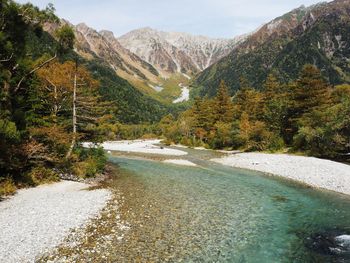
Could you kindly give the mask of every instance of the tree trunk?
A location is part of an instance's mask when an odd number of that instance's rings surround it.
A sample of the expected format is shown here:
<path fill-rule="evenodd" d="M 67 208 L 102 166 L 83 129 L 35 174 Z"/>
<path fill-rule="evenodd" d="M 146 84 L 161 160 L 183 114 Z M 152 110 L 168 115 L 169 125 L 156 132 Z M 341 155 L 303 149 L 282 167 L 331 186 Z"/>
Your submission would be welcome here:
<path fill-rule="evenodd" d="M 55 99 L 54 106 L 54 121 L 55 125 L 57 124 L 57 120 L 58 108 L 58 101 L 57 88 L 55 84 L 54 86 L 54 101 Z"/>
<path fill-rule="evenodd" d="M 76 142 L 77 124 L 76 105 L 76 99 L 77 81 L 77 68 L 76 66 L 76 71 L 74 77 L 73 96 L 73 106 L 72 115 L 73 133 L 73 137 L 70 148 L 66 156 L 66 159 L 68 159 L 71 155 L 74 148 Z"/>

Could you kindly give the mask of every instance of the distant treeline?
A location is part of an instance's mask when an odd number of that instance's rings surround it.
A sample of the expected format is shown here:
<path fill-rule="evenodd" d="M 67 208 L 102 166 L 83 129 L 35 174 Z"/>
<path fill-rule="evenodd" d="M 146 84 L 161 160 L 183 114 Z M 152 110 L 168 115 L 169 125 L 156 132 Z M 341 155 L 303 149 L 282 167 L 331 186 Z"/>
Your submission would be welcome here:
<path fill-rule="evenodd" d="M 161 120 L 160 126 L 163 133 L 169 143 L 179 143 L 191 146 L 203 146 L 214 149 L 239 149 L 247 151 L 277 151 L 288 149 L 295 152 L 300 151 L 315 156 L 340 159 L 350 152 L 350 85 L 343 84 L 332 88 L 322 77 L 319 69 L 312 65 L 305 65 L 298 79 L 288 84 L 280 83 L 274 75 L 269 75 L 260 92 L 248 85 L 246 80 L 241 79 L 240 90 L 231 98 L 225 83 L 221 82 L 217 95 L 213 98 L 196 98 L 192 108 L 184 112 L 175 120 L 170 114 Z"/>

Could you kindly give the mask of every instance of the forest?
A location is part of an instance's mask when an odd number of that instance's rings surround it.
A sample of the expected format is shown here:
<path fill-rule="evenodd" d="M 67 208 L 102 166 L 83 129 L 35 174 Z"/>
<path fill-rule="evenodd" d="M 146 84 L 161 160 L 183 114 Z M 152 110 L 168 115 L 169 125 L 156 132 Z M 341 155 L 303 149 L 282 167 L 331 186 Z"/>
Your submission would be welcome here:
<path fill-rule="evenodd" d="M 323 78 L 319 69 L 313 65 L 305 65 L 297 79 L 289 83 L 282 83 L 273 74 L 269 75 L 263 86 L 262 91 L 249 86 L 246 79 L 240 78 L 240 89 L 231 97 L 229 93 L 229 89 L 222 80 L 215 98 L 196 98 L 192 107 L 183 113 L 176 119 L 170 115 L 163 118 L 160 123 L 161 130 L 167 139 L 168 143 L 179 143 L 190 146 L 202 146 L 212 149 L 238 149 L 244 151 L 285 151 L 335 159 L 345 159 L 349 157 L 350 147 L 350 85 L 344 84 L 333 87 Z"/>
<path fill-rule="evenodd" d="M 55 44 L 49 46 L 49 52 L 40 52 L 37 45 L 33 44 L 33 39 L 41 37 L 44 33 L 42 28 L 43 24 L 49 21 L 58 21 L 54 8 L 51 4 L 43 11 L 30 4 L 20 5 L 12 1 L 1 0 L 0 5 L 0 24 L 1 28 L 0 37 L 0 81 L 1 85 L 0 96 L 0 195 L 15 192 L 15 186 L 35 185 L 59 180 L 58 173 L 73 173 L 82 177 L 93 176 L 103 170 L 106 160 L 103 150 L 98 148 L 87 150 L 79 146 L 81 140 L 99 141 L 101 137 L 101 127 L 110 117 L 115 108 L 114 104 L 103 99 L 99 91 L 99 83 L 73 53 L 74 34 L 70 26 L 62 26 L 55 34 Z"/>

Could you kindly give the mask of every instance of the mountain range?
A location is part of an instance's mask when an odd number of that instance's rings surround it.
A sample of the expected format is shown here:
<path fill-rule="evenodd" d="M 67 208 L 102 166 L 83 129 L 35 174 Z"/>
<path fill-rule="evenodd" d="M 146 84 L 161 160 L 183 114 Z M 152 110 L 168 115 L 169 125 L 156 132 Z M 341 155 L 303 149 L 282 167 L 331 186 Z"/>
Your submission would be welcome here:
<path fill-rule="evenodd" d="M 192 75 L 200 72 L 227 55 L 241 42 L 245 39 L 245 36 L 241 36 L 231 39 L 215 39 L 203 36 L 194 36 L 186 33 L 168 32 L 159 31 L 151 28 L 144 28 L 132 31 L 118 38 L 121 44 L 126 48 L 136 54 L 144 60 L 153 65 L 165 76 L 168 74 L 181 73 L 188 75 Z"/>
<path fill-rule="evenodd" d="M 247 37 L 241 36 L 231 39 L 215 39 L 202 36 L 194 36 L 186 33 L 164 32 L 149 28 L 144 28 L 132 31 L 118 38 L 114 36 L 113 32 L 105 30 L 98 31 L 82 23 L 75 25 L 70 24 L 67 20 L 62 20 L 61 24 L 69 24 L 74 30 L 76 38 L 75 50 L 79 55 L 88 60 L 101 60 L 107 65 L 114 70 L 119 77 L 125 79 L 142 92 L 162 101 L 173 101 L 176 97 L 180 96 L 181 91 L 180 84 L 186 83 L 197 74 L 227 55 L 240 43 Z M 58 25 L 46 25 L 46 30 L 53 34 Z"/>
<path fill-rule="evenodd" d="M 70 24 L 74 30 L 76 37 L 75 51 L 82 57 L 88 61 L 97 61 L 110 69 L 120 78 L 125 80 L 145 96 L 159 101 L 163 104 L 169 104 L 181 95 L 181 87 L 191 85 L 191 96 L 212 96 L 216 93 L 219 82 L 223 79 L 230 88 L 232 95 L 240 86 L 240 79 L 244 77 L 252 87 L 260 89 L 268 74 L 273 73 L 282 81 L 287 82 L 296 78 L 302 67 L 308 63 L 317 65 L 321 70 L 324 77 L 332 84 L 350 82 L 350 0 L 336 0 L 329 3 L 325 2 L 308 7 L 302 6 L 269 22 L 251 33 L 229 39 L 215 39 L 203 36 L 196 36 L 185 33 L 165 32 L 147 27 L 135 30 L 118 37 L 110 31 L 105 30 L 97 31 L 83 23 L 74 26 Z M 45 29 L 52 33 L 58 25 L 48 25 Z M 62 19 L 62 23 L 70 23 Z"/>
<path fill-rule="evenodd" d="M 261 88 L 268 74 L 273 73 L 282 81 L 287 82 L 296 78 L 305 64 L 313 64 L 320 68 L 324 77 L 333 85 L 350 81 L 350 0 L 337 0 L 329 3 L 321 3 L 308 7 L 302 6 L 266 24 L 235 48 L 230 54 L 202 72 L 193 83 L 196 94 L 202 96 L 208 95 L 213 96 L 216 92 L 219 81 L 224 80 L 233 93 L 240 88 L 240 78 L 245 78 L 252 87 Z"/>

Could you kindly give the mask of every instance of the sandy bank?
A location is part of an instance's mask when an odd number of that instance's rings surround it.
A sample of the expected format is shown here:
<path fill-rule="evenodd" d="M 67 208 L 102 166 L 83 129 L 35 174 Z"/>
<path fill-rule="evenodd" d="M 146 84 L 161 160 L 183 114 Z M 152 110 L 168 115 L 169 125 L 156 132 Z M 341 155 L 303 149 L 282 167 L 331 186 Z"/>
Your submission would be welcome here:
<path fill-rule="evenodd" d="M 0 224 L 1 228 L 0 241 L 0 262 L 4 263 L 11 262 L 35 262 L 35 258 L 41 254 L 49 251 L 62 242 L 69 233 L 70 229 L 82 227 L 91 218 L 97 216 L 106 203 L 111 197 L 110 191 L 103 189 L 90 191 L 84 190 L 90 186 L 82 183 L 64 181 L 56 184 L 41 186 L 29 189 L 21 190 L 14 196 L 7 200 L 0 202 Z"/>
<path fill-rule="evenodd" d="M 117 141 L 105 142 L 100 145 L 106 150 L 111 151 L 132 152 L 137 153 L 154 154 L 165 155 L 180 156 L 187 155 L 187 152 L 184 151 L 157 146 L 156 144 L 159 144 L 161 140 L 136 140 L 132 141 Z M 91 143 L 84 143 L 83 146 L 86 147 L 91 147 Z"/>
<path fill-rule="evenodd" d="M 317 188 L 321 188 L 346 194 L 350 194 L 350 166 L 342 163 L 310 157 L 296 156 L 281 154 L 246 153 L 242 153 L 217 159 L 212 159 L 212 161 L 225 165 L 259 171 L 296 180 Z"/>

